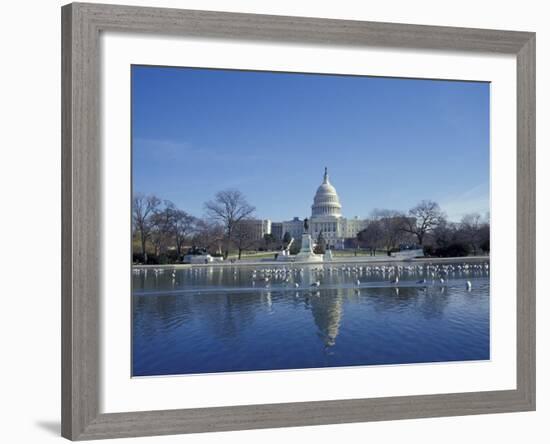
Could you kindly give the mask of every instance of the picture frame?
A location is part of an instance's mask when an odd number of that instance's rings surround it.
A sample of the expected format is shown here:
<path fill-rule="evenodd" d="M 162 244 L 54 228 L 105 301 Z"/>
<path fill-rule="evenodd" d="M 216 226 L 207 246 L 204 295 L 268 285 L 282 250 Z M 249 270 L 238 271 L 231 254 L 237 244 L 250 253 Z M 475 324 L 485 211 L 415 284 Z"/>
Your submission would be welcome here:
<path fill-rule="evenodd" d="M 73 3 L 62 7 L 62 413 L 62 436 L 76 440 L 314 425 L 535 410 L 535 33 L 326 19 L 78 3 Z M 105 31 L 286 42 L 351 47 L 373 46 L 385 48 L 403 48 L 512 55 L 516 57 L 517 77 L 517 388 L 511 390 L 270 404 L 113 413 L 100 413 L 100 340 L 101 311 L 100 302 L 101 208 L 100 193 L 102 176 L 100 152 L 100 33 Z"/>

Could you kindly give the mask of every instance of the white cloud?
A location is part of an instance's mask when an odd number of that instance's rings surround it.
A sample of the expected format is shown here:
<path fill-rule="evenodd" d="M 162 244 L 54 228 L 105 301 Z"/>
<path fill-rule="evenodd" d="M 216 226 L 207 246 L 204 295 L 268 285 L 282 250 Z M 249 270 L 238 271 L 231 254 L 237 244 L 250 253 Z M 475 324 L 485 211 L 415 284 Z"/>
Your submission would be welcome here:
<path fill-rule="evenodd" d="M 465 214 L 472 213 L 478 213 L 483 216 L 490 211 L 489 185 L 485 182 L 465 190 L 463 192 L 449 196 L 440 202 L 440 207 L 444 210 L 451 221 L 459 221 Z"/>

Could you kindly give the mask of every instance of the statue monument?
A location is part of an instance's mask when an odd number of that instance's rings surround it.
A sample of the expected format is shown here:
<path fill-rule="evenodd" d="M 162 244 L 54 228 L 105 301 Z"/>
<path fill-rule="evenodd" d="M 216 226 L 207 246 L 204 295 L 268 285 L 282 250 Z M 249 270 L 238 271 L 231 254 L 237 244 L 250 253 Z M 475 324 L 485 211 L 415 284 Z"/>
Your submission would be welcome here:
<path fill-rule="evenodd" d="M 309 233 L 309 222 L 308 218 L 304 218 L 304 231 L 302 237 L 301 248 L 299 252 L 295 257 L 295 261 L 300 262 L 323 262 L 323 255 L 315 254 L 313 248 L 313 244 L 311 236 Z"/>

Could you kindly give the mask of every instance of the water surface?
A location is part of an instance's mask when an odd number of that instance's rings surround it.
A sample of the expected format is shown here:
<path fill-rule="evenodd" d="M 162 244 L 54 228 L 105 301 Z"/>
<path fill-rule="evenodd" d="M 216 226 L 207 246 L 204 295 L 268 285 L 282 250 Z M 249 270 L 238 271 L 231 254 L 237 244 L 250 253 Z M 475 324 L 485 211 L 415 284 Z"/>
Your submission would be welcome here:
<path fill-rule="evenodd" d="M 355 264 L 323 266 L 223 266 L 197 267 L 179 270 L 133 270 L 133 376 L 141 376 L 347 366 L 481 360 L 489 359 L 489 270 L 487 265 L 461 263 L 450 268 L 427 268 L 423 265 L 401 264 L 402 268 Z M 391 283 L 397 273 L 400 282 Z M 469 291 L 466 286 L 466 281 L 473 283 Z"/>

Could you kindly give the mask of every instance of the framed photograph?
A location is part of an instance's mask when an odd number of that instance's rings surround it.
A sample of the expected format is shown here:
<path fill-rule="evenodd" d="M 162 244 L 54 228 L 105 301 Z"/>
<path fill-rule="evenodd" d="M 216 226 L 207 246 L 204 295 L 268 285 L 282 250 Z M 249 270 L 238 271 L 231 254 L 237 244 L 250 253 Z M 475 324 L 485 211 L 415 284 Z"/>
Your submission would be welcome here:
<path fill-rule="evenodd" d="M 75 440 L 370 421 L 535 410 L 535 37 L 534 33 L 77 3 L 62 7 L 62 175 L 63 220 L 62 369 L 62 435 Z"/>

